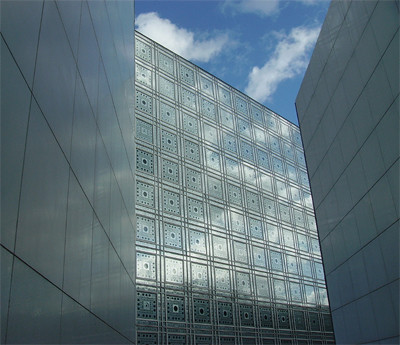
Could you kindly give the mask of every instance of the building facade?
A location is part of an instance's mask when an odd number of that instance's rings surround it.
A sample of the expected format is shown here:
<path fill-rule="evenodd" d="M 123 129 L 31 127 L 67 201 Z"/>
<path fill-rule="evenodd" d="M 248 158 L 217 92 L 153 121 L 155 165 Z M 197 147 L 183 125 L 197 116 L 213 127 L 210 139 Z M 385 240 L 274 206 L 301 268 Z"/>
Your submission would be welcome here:
<path fill-rule="evenodd" d="M 134 209 L 134 172 L 132 131 L 133 117 L 125 94 L 132 94 L 134 85 L 130 82 L 134 76 L 134 13 L 133 2 L 123 1 L 1 1 L 1 148 L 1 343 L 25 344 L 88 343 L 98 344 L 111 343 L 134 343 L 135 304 Z"/>
<path fill-rule="evenodd" d="M 187 61 L 136 32 L 136 74 L 135 95 L 130 102 L 135 105 L 136 185 L 137 335 L 137 344 L 252 344 L 333 343 L 333 335 L 313 207 L 301 141 L 298 127 Z"/>
<path fill-rule="evenodd" d="M 399 344 L 399 5 L 398 1 L 332 1 L 318 41 L 297 98 L 296 103 L 313 197 L 336 339 L 339 344 L 370 343 Z"/>

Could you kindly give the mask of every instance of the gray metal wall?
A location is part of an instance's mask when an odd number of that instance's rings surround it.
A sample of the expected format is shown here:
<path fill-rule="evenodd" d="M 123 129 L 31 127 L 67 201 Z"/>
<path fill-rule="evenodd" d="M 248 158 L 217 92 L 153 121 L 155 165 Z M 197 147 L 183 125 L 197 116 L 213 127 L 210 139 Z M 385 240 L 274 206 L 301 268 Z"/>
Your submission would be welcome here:
<path fill-rule="evenodd" d="M 135 307 L 134 202 L 132 160 L 133 142 L 131 138 L 133 121 L 125 94 L 133 94 L 134 52 L 134 10 L 132 1 L 2 1 L 1 52 L 1 149 L 1 197 L 1 339 L 3 343 L 131 343 L 134 338 Z"/>
<path fill-rule="evenodd" d="M 314 202 L 336 339 L 340 344 L 359 343 L 399 343 L 399 85 L 399 4 L 394 1 L 332 1 L 308 69 L 297 98 L 296 103 Z"/>

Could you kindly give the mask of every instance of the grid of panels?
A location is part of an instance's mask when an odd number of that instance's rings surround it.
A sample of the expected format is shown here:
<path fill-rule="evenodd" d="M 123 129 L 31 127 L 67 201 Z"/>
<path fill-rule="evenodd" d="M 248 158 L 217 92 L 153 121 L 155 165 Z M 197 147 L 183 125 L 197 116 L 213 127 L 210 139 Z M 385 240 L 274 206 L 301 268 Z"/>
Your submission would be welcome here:
<path fill-rule="evenodd" d="M 136 59 L 141 66 L 136 79 L 136 171 L 138 175 L 136 197 L 139 215 L 137 221 L 137 264 L 138 306 L 138 319 L 157 320 L 159 325 L 154 329 L 141 327 L 137 335 L 155 332 L 157 336 L 150 339 L 156 343 L 223 343 L 238 339 L 243 343 L 266 343 L 267 339 L 286 338 L 275 331 L 280 329 L 305 332 L 318 331 L 320 339 L 332 339 L 329 311 L 310 192 L 298 128 L 230 87 L 138 34 Z M 197 333 L 198 324 L 215 326 L 213 331 Z M 244 328 L 255 335 L 241 335 Z"/>

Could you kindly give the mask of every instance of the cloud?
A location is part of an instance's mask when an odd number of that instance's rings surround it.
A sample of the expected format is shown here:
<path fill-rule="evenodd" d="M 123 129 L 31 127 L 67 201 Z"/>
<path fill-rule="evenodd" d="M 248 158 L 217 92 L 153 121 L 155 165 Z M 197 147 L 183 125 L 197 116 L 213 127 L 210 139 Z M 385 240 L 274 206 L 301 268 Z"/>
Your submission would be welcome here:
<path fill-rule="evenodd" d="M 261 16 L 268 16 L 276 14 L 279 12 L 279 4 L 280 0 L 239 0 L 241 1 L 233 0 L 225 0 L 224 8 L 230 8 L 233 12 L 249 13 L 253 13 L 257 14 Z"/>
<path fill-rule="evenodd" d="M 309 62 L 309 55 L 318 37 L 320 31 L 320 27 L 307 28 L 301 26 L 292 29 L 289 35 L 279 33 L 275 33 L 279 40 L 271 57 L 262 68 L 255 66 L 250 73 L 248 77 L 249 81 L 245 91 L 249 96 L 261 102 L 269 100 L 281 82 L 287 79 L 293 78 L 304 72 Z"/>
<path fill-rule="evenodd" d="M 229 36 L 225 34 L 214 34 L 214 37 L 210 37 L 210 35 L 206 33 L 202 34 L 203 39 L 195 39 L 195 34 L 187 29 L 180 28 L 167 19 L 160 18 L 157 12 L 141 13 L 135 20 L 138 31 L 185 58 L 192 61 L 207 62 L 214 57 L 221 53 L 223 49 L 229 44 Z"/>

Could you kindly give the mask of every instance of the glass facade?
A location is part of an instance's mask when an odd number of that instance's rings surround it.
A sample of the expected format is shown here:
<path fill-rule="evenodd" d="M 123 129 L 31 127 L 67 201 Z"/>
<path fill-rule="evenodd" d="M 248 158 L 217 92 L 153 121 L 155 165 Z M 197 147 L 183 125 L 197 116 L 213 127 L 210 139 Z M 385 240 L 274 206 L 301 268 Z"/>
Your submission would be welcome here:
<path fill-rule="evenodd" d="M 136 32 L 135 93 L 130 102 L 135 108 L 135 162 L 136 230 L 137 344 L 250 344 L 333 343 L 333 334 L 313 207 L 299 130 L 296 126 L 209 74 L 140 34 Z"/>
<path fill-rule="evenodd" d="M 296 101 L 299 120 L 307 160 L 330 302 L 336 341 L 342 344 L 368 343 L 399 344 L 399 100 L 399 1 L 333 1 L 329 10 Z"/>
<path fill-rule="evenodd" d="M 1 8 L 1 234 L 1 344 L 11 344 L 134 343 L 135 304 L 134 172 L 132 132 L 134 114 L 125 95 L 134 93 L 134 10 L 133 1 L 1 1 Z"/>

